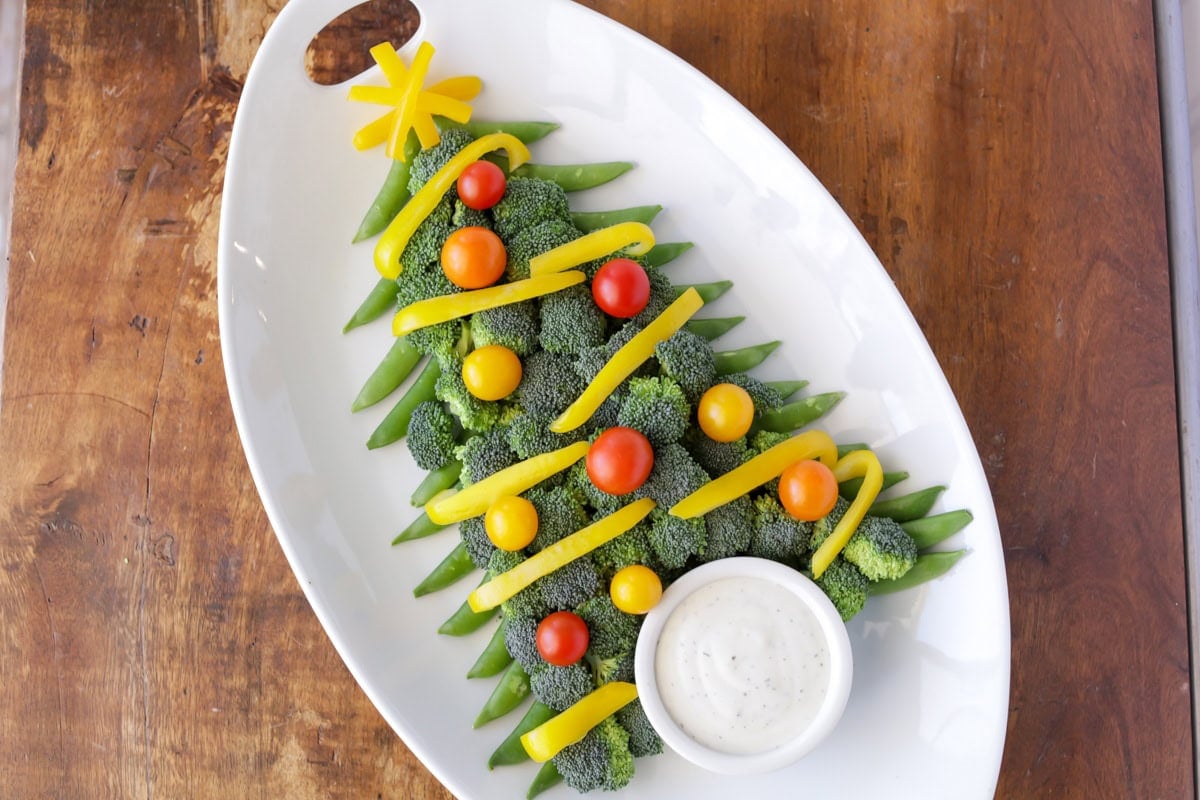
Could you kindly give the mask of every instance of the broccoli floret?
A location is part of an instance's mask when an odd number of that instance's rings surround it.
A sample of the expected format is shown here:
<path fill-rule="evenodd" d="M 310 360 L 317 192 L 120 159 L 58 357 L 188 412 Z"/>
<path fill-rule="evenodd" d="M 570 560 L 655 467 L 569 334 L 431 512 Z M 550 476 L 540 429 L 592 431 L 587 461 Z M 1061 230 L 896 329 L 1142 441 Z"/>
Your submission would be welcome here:
<path fill-rule="evenodd" d="M 655 448 L 653 468 L 644 485 L 635 492 L 638 498 L 647 497 L 653 499 L 660 508 L 668 509 L 700 487 L 709 482 L 710 478 L 703 468 L 698 465 L 683 446 L 677 443 L 673 443 Z"/>
<path fill-rule="evenodd" d="M 580 234 L 573 224 L 562 219 L 554 218 L 520 230 L 508 243 L 506 274 L 510 281 L 530 278 L 529 261 L 534 257 L 579 238 Z"/>
<path fill-rule="evenodd" d="M 588 653 L 590 659 L 609 659 L 634 651 L 640 626 L 640 619 L 618 609 L 607 594 L 601 594 L 588 599 L 576 609 L 576 613 L 587 623 L 590 634 Z"/>
<path fill-rule="evenodd" d="M 788 563 L 795 563 L 808 551 L 813 524 L 797 520 L 788 513 L 774 494 L 760 494 L 753 499 L 752 522 L 752 533 L 749 548 L 750 555 Z"/>
<path fill-rule="evenodd" d="M 457 443 L 458 423 L 440 402 L 426 401 L 417 405 L 411 416 L 406 438 L 408 448 L 418 466 L 425 470 L 438 470 L 453 460 Z"/>
<path fill-rule="evenodd" d="M 505 618 L 526 617 L 541 620 L 549 610 L 538 585 L 536 583 L 522 590 L 501 605 L 501 610 Z M 487 578 L 491 579 L 514 568 L 525 560 L 525 556 L 520 552 L 507 551 L 496 548 L 489 560 L 486 571 Z"/>
<path fill-rule="evenodd" d="M 751 458 L 790 438 L 792 434 L 767 431 L 760 431 L 753 434 L 748 441 L 748 447 L 747 458 Z M 770 494 L 778 494 L 779 478 L 774 478 L 762 486 L 763 491 Z"/>
<path fill-rule="evenodd" d="M 590 524 L 590 517 L 574 492 L 564 486 L 547 486 L 543 484 L 529 490 L 525 496 L 534 506 L 538 514 L 538 531 L 530 547 L 535 553 Z"/>
<path fill-rule="evenodd" d="M 628 385 L 629 390 L 617 415 L 617 424 L 641 431 L 654 446 L 661 446 L 678 441 L 687 430 L 691 419 L 691 409 L 679 384 L 669 377 L 632 378 Z"/>
<path fill-rule="evenodd" d="M 410 166 L 408 189 L 411 194 L 415 194 L 429 179 L 461 150 L 473 141 L 474 137 L 464 129 L 451 129 L 441 132 L 439 144 L 430 148 L 422 150 L 415 155 Z M 457 198 L 455 191 L 452 187 L 447 193 L 450 198 Z"/>
<path fill-rule="evenodd" d="M 752 534 L 752 505 L 749 496 L 742 496 L 707 513 L 703 517 L 706 529 L 706 542 L 704 551 L 700 555 L 702 560 L 706 562 L 738 555 L 746 552 L 749 547 Z"/>
<path fill-rule="evenodd" d="M 629 747 L 632 755 L 636 758 L 660 754 L 663 750 L 663 743 L 646 716 L 640 700 L 636 699 L 615 712 L 616 721 L 629 733 Z"/>
<path fill-rule="evenodd" d="M 491 216 L 485 211 L 473 209 L 465 205 L 459 200 L 455 200 L 451 220 L 452 224 L 455 229 L 466 227 L 482 227 L 490 230 L 492 226 Z"/>
<path fill-rule="evenodd" d="M 583 382 L 575 372 L 569 358 L 544 351 L 539 351 L 524 359 L 522 379 L 516 391 L 516 400 L 526 412 L 557 416 L 575 401 L 584 388 Z"/>
<path fill-rule="evenodd" d="M 539 325 L 536 305 L 530 300 L 496 307 L 479 311 L 471 315 L 470 328 L 473 344 L 477 348 L 495 344 L 503 346 L 513 351 L 516 355 L 524 357 L 535 351 L 538 346 Z"/>
<path fill-rule="evenodd" d="M 401 274 L 415 267 L 428 269 L 433 268 L 441 273 L 440 255 L 444 242 L 456 227 L 453 222 L 454 200 L 450 197 L 444 197 L 417 227 L 410 236 L 399 258 L 402 267 Z"/>
<path fill-rule="evenodd" d="M 397 277 L 397 305 L 401 308 L 415 302 L 462 291 L 446 278 L 438 263 L 411 263 Z M 420 352 L 436 356 L 441 360 L 446 359 L 459 345 L 464 327 L 461 321 L 454 320 L 425 327 L 409 333 L 406 338 Z"/>
<path fill-rule="evenodd" d="M 504 618 L 504 639 L 506 648 L 509 654 L 529 673 L 545 663 L 537 648 L 536 637 L 539 620 L 531 617 L 513 616 Z"/>
<path fill-rule="evenodd" d="M 580 792 L 585 792 L 597 789 L 617 790 L 627 785 L 634 774 L 634 763 L 629 744 L 629 736 L 611 715 L 586 734 L 582 740 L 566 747 L 554 757 L 553 763 L 566 784 Z"/>
<path fill-rule="evenodd" d="M 568 563 L 537 581 L 544 600 L 552 611 L 573 609 L 600 591 L 602 587 L 601 578 L 591 558 L 582 557 Z"/>
<path fill-rule="evenodd" d="M 813 523 L 810 545 L 810 549 L 814 551 L 826 540 L 850 506 L 849 502 L 839 496 L 835 502 L 834 508 L 829 514 Z"/>
<path fill-rule="evenodd" d="M 783 405 L 783 400 L 779 392 L 753 376 L 743 373 L 733 373 L 721 377 L 721 381 L 739 386 L 747 392 L 752 399 L 756 413 L 760 414 L 766 411 L 775 409 Z"/>
<path fill-rule="evenodd" d="M 606 659 L 589 658 L 593 673 L 593 677 L 596 685 L 601 686 L 607 683 L 618 681 L 627 682 L 633 682 L 635 677 L 634 660 L 636 651 L 629 651 Z"/>
<path fill-rule="evenodd" d="M 551 431 L 549 427 L 556 416 L 543 413 L 519 413 L 511 419 L 506 427 L 509 445 L 521 460 L 556 450 L 582 440 L 585 432 L 581 428 L 562 434 Z"/>
<path fill-rule="evenodd" d="M 545 350 L 555 353 L 577 355 L 589 348 L 605 343 L 606 318 L 596 305 L 590 290 L 585 285 L 576 285 L 543 297 L 540 306 L 540 317 L 541 325 L 539 342 Z"/>
<path fill-rule="evenodd" d="M 705 550 L 706 538 L 706 525 L 703 518 L 684 519 L 671 515 L 661 508 L 657 508 L 650 513 L 650 524 L 647 536 L 648 542 L 659 563 L 668 569 L 677 570 L 683 568 L 692 557 L 700 555 Z"/>
<path fill-rule="evenodd" d="M 676 299 L 675 290 L 670 280 L 663 271 L 655 267 L 643 265 L 644 270 L 649 280 L 650 288 L 649 298 L 646 307 L 631 320 L 639 327 L 645 327 L 664 311 Z"/>
<path fill-rule="evenodd" d="M 648 540 L 644 526 L 639 525 L 609 541 L 594 550 L 592 555 L 597 566 L 606 578 L 611 578 L 617 571 L 631 565 L 640 564 L 653 568 L 658 565 Z"/>
<path fill-rule="evenodd" d="M 595 510 L 598 516 L 606 516 L 618 510 L 625 504 L 625 500 L 621 497 L 604 492 L 593 484 L 586 470 L 586 464 L 585 460 L 580 460 L 569 469 L 567 475 L 567 487 Z"/>
<path fill-rule="evenodd" d="M 570 223 L 571 219 L 567 198 L 562 188 L 551 182 L 533 178 L 509 177 L 504 195 L 491 210 L 495 231 L 506 244 L 512 240 L 523 230 L 550 220 L 558 220 Z"/>
<path fill-rule="evenodd" d="M 894 520 L 884 517 L 866 516 L 841 552 L 845 560 L 855 565 L 871 581 L 896 579 L 908 572 L 916 562 L 918 552 L 916 544 L 908 533 Z"/>
<path fill-rule="evenodd" d="M 591 673 L 581 662 L 564 667 L 553 665 L 543 662 L 529 672 L 531 692 L 536 699 L 556 711 L 562 711 L 580 700 L 594 689 Z"/>
<path fill-rule="evenodd" d="M 719 442 L 712 439 L 697 428 L 691 428 L 685 437 L 683 443 L 695 460 L 713 477 L 719 477 L 743 464 L 751 455 L 745 438 L 740 438 L 730 442 Z"/>
<path fill-rule="evenodd" d="M 470 393 L 463 380 L 460 369 L 451 363 L 448 367 L 444 367 L 435 384 L 435 396 L 448 405 L 450 410 L 466 430 L 474 432 L 488 431 L 499 423 L 504 414 L 504 407 L 500 403 L 480 400 Z"/>
<path fill-rule="evenodd" d="M 664 374 L 670 376 L 678 382 L 689 402 L 696 403 L 703 393 L 716 382 L 716 368 L 712 351 L 707 341 L 701 337 L 682 328 L 656 347 L 656 356 Z"/>
<path fill-rule="evenodd" d="M 484 517 L 481 515 L 463 520 L 459 525 L 460 537 L 473 563 L 481 569 L 488 569 L 491 563 L 491 559 L 497 550 L 487 534 L 484 521 Z"/>
<path fill-rule="evenodd" d="M 816 583 L 833 603 L 843 620 L 848 621 L 862 609 L 866 601 L 869 581 L 858 568 L 839 556 L 829 566 Z"/>
<path fill-rule="evenodd" d="M 463 463 L 460 479 L 464 487 L 477 482 L 517 462 L 517 456 L 508 445 L 506 432 L 501 426 L 470 437 L 455 452 L 456 457 Z"/>

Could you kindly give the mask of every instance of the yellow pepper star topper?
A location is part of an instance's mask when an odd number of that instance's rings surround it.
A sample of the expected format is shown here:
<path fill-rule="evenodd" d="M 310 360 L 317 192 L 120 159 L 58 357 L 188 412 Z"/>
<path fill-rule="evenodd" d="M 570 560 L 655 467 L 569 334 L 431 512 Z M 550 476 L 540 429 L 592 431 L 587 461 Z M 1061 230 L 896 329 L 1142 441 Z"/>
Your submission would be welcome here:
<path fill-rule="evenodd" d="M 479 94 L 483 82 L 476 76 L 460 76 L 441 81 L 425 89 L 423 85 L 435 50 L 427 41 L 420 44 L 409 66 L 405 65 L 394 47 L 386 41 L 371 48 L 370 53 L 381 69 L 389 86 L 355 85 L 350 88 L 350 100 L 392 106 L 391 110 L 360 129 L 354 134 L 353 145 L 363 151 L 386 141 L 386 153 L 390 158 L 405 160 L 404 145 L 410 130 L 414 131 L 422 148 L 432 147 L 440 141 L 440 134 L 432 116 L 439 115 L 459 123 L 467 123 L 473 110 L 467 102 Z"/>

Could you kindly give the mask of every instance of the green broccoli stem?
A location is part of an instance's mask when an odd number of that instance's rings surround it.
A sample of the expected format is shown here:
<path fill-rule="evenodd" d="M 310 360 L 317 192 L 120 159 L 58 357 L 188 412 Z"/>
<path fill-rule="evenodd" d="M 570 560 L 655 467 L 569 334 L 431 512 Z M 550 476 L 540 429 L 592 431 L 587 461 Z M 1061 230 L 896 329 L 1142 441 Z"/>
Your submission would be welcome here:
<path fill-rule="evenodd" d="M 638 222 L 649 225 L 662 209 L 662 205 L 646 205 L 623 209 L 604 211 L 582 212 L 571 212 L 572 222 L 577 229 L 584 233 L 588 233 L 623 222 Z"/>
<path fill-rule="evenodd" d="M 423 512 L 391 541 L 393 546 L 404 542 L 424 538 L 444 530 L 447 526 L 435 523 Z"/>
<path fill-rule="evenodd" d="M 527 792 L 527 800 L 531 800 L 542 793 L 552 788 L 562 782 L 562 778 L 552 759 L 544 763 L 535 777 Z"/>
<path fill-rule="evenodd" d="M 690 332 L 703 338 L 708 341 L 713 341 L 731 330 L 746 319 L 743 315 L 723 318 L 694 318 L 685 323 L 684 328 Z"/>
<path fill-rule="evenodd" d="M 407 341 L 406 337 L 398 337 L 381 362 L 366 380 L 351 405 L 352 412 L 356 412 L 373 405 L 386 397 L 401 385 L 421 360 L 422 354 Z"/>
<path fill-rule="evenodd" d="M 898 522 L 902 523 L 918 519 L 927 515 L 941 493 L 945 490 L 946 486 L 935 486 L 898 497 L 877 501 L 868 509 L 868 514 L 881 517 L 888 517 Z"/>
<path fill-rule="evenodd" d="M 694 288 L 698 293 L 705 304 L 711 303 L 728 291 L 733 286 L 733 282 L 728 280 L 723 280 L 707 283 L 675 285 L 674 290 L 676 299 L 690 288 Z"/>
<path fill-rule="evenodd" d="M 955 551 L 923 553 L 919 555 L 913 567 L 900 578 L 873 582 L 868 585 L 868 595 L 883 595 L 915 587 L 940 577 L 947 573 L 968 551 L 964 549 Z"/>
<path fill-rule="evenodd" d="M 642 257 L 642 261 L 646 266 L 661 267 L 674 260 L 694 246 L 692 242 L 663 242 L 655 245 Z"/>
<path fill-rule="evenodd" d="M 362 302 L 344 326 L 343 333 L 373 321 L 395 307 L 399 287 L 396 281 L 386 278 L 380 278 L 368 295 Z"/>
<path fill-rule="evenodd" d="M 552 165 L 528 163 L 524 164 L 512 172 L 513 176 L 538 179 L 556 183 L 566 192 L 580 191 L 596 187 L 609 182 L 632 169 L 635 165 L 630 162 L 603 162 L 584 164 Z"/>
<path fill-rule="evenodd" d="M 958 532 L 973 520 L 973 516 L 969 510 L 961 509 L 923 517 L 901 523 L 901 527 L 912 537 L 919 551 L 936 545 Z"/>
<path fill-rule="evenodd" d="M 521 742 L 521 736 L 557 715 L 555 710 L 539 701 L 535 700 L 514 729 L 495 750 L 488 760 L 488 768 L 493 769 L 497 766 L 515 765 L 529 760 L 529 756 Z"/>
<path fill-rule="evenodd" d="M 404 158 L 393 161 L 383 185 L 370 206 L 353 238 L 352 242 L 357 243 L 380 233 L 398 213 L 410 197 L 408 186 L 411 162 L 420 148 L 419 141 L 415 133 L 410 131 L 404 145 Z"/>
<path fill-rule="evenodd" d="M 463 466 L 461 462 L 456 460 L 428 474 L 413 492 L 410 501 L 414 507 L 422 507 L 431 500 L 439 493 L 452 487 L 458 482 Z"/>
<path fill-rule="evenodd" d="M 482 612 L 476 612 L 470 608 L 469 602 L 464 600 L 462 604 L 438 629 L 439 634 L 454 636 L 464 636 L 474 632 L 496 616 L 499 612 L 499 606 Z"/>
<path fill-rule="evenodd" d="M 713 356 L 718 376 L 747 372 L 760 364 L 781 345 L 781 341 L 777 340 L 752 346 L 731 350 L 714 352 Z"/>
<path fill-rule="evenodd" d="M 459 123 L 437 115 L 435 121 L 440 130 L 456 128 L 466 129 L 475 139 L 488 134 L 503 132 L 511 135 L 526 144 L 539 140 L 560 127 L 558 123 L 533 121 L 496 121 L 472 119 L 466 123 Z"/>
<path fill-rule="evenodd" d="M 430 358 L 414 382 L 371 434 L 366 443 L 367 449 L 377 449 L 398 441 L 407 434 L 413 412 L 420 403 L 434 399 L 434 386 L 442 371 L 438 359 Z"/>
<path fill-rule="evenodd" d="M 529 678 L 519 662 L 513 661 L 503 673 L 497 685 L 473 724 L 474 729 L 510 713 L 530 694 L 530 685 Z"/>
<path fill-rule="evenodd" d="M 810 383 L 806 380 L 784 380 L 780 381 L 767 382 L 766 385 L 778 393 L 781 398 L 785 401 L 807 386 Z"/>
<path fill-rule="evenodd" d="M 514 661 L 507 650 L 505 640 L 505 630 L 506 624 L 503 618 L 485 648 L 465 676 L 469 679 L 490 677 L 500 674 Z"/>
<path fill-rule="evenodd" d="M 763 413 L 755 421 L 752 427 L 753 432 L 762 430 L 780 433 L 787 433 L 798 429 L 820 418 L 830 410 L 845 396 L 845 392 L 831 392 L 800 399 Z"/>
<path fill-rule="evenodd" d="M 851 501 L 855 498 L 863 482 L 863 478 L 852 478 L 840 483 L 839 484 L 839 493 L 844 499 Z M 888 489 L 909 477 L 908 473 L 904 471 L 883 472 L 883 481 L 880 491 Z"/>
<path fill-rule="evenodd" d="M 452 585 L 475 571 L 476 567 L 469 555 L 464 544 L 460 542 L 433 570 L 433 571 L 414 588 L 413 593 L 415 597 L 421 597 Z"/>

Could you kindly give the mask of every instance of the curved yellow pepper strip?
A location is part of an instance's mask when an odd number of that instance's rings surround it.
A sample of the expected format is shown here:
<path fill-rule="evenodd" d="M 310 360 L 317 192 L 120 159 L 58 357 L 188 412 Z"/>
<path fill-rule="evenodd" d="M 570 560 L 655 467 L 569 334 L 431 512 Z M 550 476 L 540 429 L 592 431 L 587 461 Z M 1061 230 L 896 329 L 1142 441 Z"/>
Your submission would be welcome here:
<path fill-rule="evenodd" d="M 413 196 L 383 232 L 374 250 L 374 259 L 377 270 L 385 277 L 394 279 L 402 269 L 399 258 L 413 233 L 435 208 L 466 167 L 488 153 L 502 149 L 506 151 L 511 169 L 515 169 L 530 159 L 529 150 L 518 138 L 506 133 L 492 133 L 480 137 L 460 151 L 428 180 Z"/>
<path fill-rule="evenodd" d="M 549 574 L 631 529 L 655 508 L 655 502 L 647 498 L 631 503 L 531 556 L 512 569 L 493 578 L 475 589 L 468 597 L 468 604 L 473 611 L 479 612 L 495 608 L 537 580 Z"/>
<path fill-rule="evenodd" d="M 815 458 L 833 469 L 838 462 L 836 445 L 828 434 L 818 430 L 811 430 L 796 435 L 772 447 L 722 476 L 707 483 L 669 509 L 672 515 L 686 519 L 700 516 L 744 495 L 781 474 L 789 466 L 799 461 Z"/>
<path fill-rule="evenodd" d="M 583 282 L 587 278 L 581 271 L 570 271 L 540 277 L 521 280 L 484 288 L 439 296 L 415 302 L 399 310 L 393 318 L 393 335 L 401 336 L 427 326 L 459 318 L 487 309 L 510 304 L 550 294 Z"/>
<path fill-rule="evenodd" d="M 585 389 L 576 401 L 563 412 L 550 426 L 551 431 L 561 433 L 572 431 L 585 423 L 617 387 L 643 363 L 653 355 L 658 344 L 673 335 L 704 305 L 704 301 L 694 288 L 689 288 L 648 325 L 615 353 Z"/>
<path fill-rule="evenodd" d="M 522 735 L 521 742 L 527 754 L 536 762 L 545 762 L 552 758 L 564 748 L 583 739 L 589 731 L 609 716 L 637 698 L 638 694 L 636 686 L 632 683 L 622 682 L 610 682 L 599 687 L 565 710 L 544 723 Z"/>
<path fill-rule="evenodd" d="M 589 448 L 588 442 L 579 442 L 563 448 L 533 457 L 497 472 L 459 491 L 439 495 L 425 505 L 424 509 L 431 521 L 441 525 L 448 525 L 484 513 L 496 498 L 509 495 L 518 495 L 551 476 L 568 468 L 585 456 Z"/>
<path fill-rule="evenodd" d="M 655 237 L 650 227 L 641 222 L 623 222 L 588 233 L 580 238 L 536 256 L 529 261 L 530 275 L 535 276 L 558 272 L 614 253 L 627 246 L 629 255 L 643 255 L 655 245 Z"/>
<path fill-rule="evenodd" d="M 819 578 L 845 546 L 859 525 L 881 490 L 883 479 L 883 471 L 876 455 L 867 449 L 849 453 L 837 462 L 833 469 L 834 475 L 839 483 L 857 477 L 863 478 L 862 484 L 853 502 L 828 537 L 818 548 L 812 558 L 812 572 L 814 578 Z"/>

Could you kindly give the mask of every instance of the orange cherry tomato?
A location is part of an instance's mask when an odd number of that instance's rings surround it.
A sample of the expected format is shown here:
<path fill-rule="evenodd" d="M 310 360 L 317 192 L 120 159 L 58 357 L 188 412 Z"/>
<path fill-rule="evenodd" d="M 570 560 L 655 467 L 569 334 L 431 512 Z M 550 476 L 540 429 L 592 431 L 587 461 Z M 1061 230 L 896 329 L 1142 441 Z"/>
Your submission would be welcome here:
<path fill-rule="evenodd" d="M 634 491 L 644 484 L 653 467 L 654 459 L 653 448 L 644 434 L 632 428 L 624 427 L 612 427 L 601 433 L 588 449 L 585 465 L 589 478 L 597 488 L 611 495 L 624 495 Z"/>
<path fill-rule="evenodd" d="M 585 621 L 575 613 L 568 611 L 559 611 L 550 614 L 541 621 L 536 629 L 535 642 L 539 653 L 545 661 L 552 665 L 565 667 L 576 663 L 585 655 L 590 639 L 590 632 Z"/>
<path fill-rule="evenodd" d="M 780 502 L 793 518 L 803 521 L 815 521 L 829 514 L 835 506 L 838 495 L 838 485 L 832 470 L 821 462 L 813 460 L 804 460 L 796 463 L 786 468 L 780 477 L 778 490 Z"/>
<path fill-rule="evenodd" d="M 477 161 L 467 166 L 457 179 L 456 185 L 458 197 L 467 207 L 477 210 L 489 209 L 499 201 L 505 192 L 506 178 L 502 169 L 495 164 L 487 161 Z"/>
<path fill-rule="evenodd" d="M 648 613 L 660 600 L 663 592 L 661 580 L 654 571 L 643 565 L 638 564 L 623 568 L 614 575 L 610 584 L 610 597 L 617 608 L 629 614 L 639 615 Z"/>
<path fill-rule="evenodd" d="M 698 405 L 697 415 L 699 426 L 708 437 L 719 442 L 731 442 L 745 435 L 750 429 L 754 416 L 754 406 L 753 401 L 747 391 L 741 387 L 731 383 L 721 383 L 710 388 L 702 396 Z"/>
<path fill-rule="evenodd" d="M 488 509 L 484 516 L 485 530 L 488 537 L 497 548 L 508 551 L 518 551 L 529 545 L 537 533 L 539 521 L 536 509 L 530 501 L 519 496 L 503 496 L 495 500 Z"/>
<path fill-rule="evenodd" d="M 492 285 L 503 275 L 507 262 L 507 255 L 503 243 L 494 232 L 479 226 L 468 226 L 452 232 L 443 245 L 440 258 L 443 271 L 451 282 L 463 289 L 477 289 Z"/>
<path fill-rule="evenodd" d="M 473 395 L 481 400 L 494 401 L 506 398 L 515 390 L 520 383 L 523 372 L 522 364 L 518 356 L 510 349 L 501 345 L 488 345 L 474 350 L 465 357 L 462 366 L 462 376 L 467 389 Z"/>

